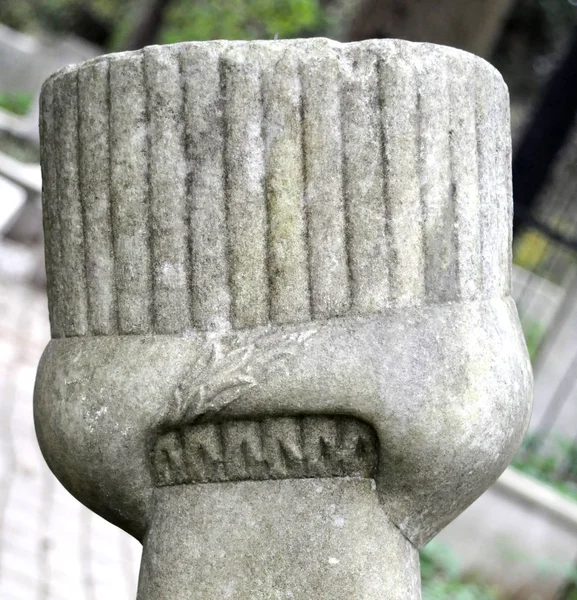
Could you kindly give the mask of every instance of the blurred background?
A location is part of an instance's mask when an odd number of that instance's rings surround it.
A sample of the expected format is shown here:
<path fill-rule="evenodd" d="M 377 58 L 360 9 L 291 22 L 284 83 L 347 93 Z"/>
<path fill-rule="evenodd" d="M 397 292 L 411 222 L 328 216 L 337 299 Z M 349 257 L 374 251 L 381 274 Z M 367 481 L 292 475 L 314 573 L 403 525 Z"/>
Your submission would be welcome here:
<path fill-rule="evenodd" d="M 535 371 L 535 407 L 530 430 L 514 462 L 497 483 L 422 552 L 423 598 L 467 600 L 577 600 L 577 121 L 577 0 L 129 0 L 0 0 L 0 600 L 130 600 L 134 599 L 141 547 L 127 535 L 86 510 L 68 494 L 46 468 L 37 446 L 32 423 L 32 392 L 37 363 L 49 337 L 41 231 L 41 176 L 38 164 L 38 98 L 42 81 L 57 68 L 103 53 L 188 40 L 278 38 L 325 36 L 344 41 L 391 37 L 452 45 L 485 57 L 501 71 L 511 92 L 515 213 L 514 234 L 514 292 Z"/>

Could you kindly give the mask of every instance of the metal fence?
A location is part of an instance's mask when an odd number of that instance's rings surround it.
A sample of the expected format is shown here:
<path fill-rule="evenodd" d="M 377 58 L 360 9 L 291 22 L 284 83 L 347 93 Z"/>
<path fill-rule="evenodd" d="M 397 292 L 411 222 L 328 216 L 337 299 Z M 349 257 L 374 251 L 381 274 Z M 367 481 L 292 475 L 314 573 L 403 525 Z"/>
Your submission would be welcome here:
<path fill-rule="evenodd" d="M 557 151 L 541 190 L 534 190 L 530 203 L 521 191 L 521 202 L 515 198 L 516 220 L 514 243 L 514 263 L 513 291 L 533 364 L 535 379 L 535 401 L 532 422 L 523 446 L 514 462 L 515 466 L 555 487 L 577 501 L 577 127 L 574 116 L 562 146 Z M 559 591 L 558 600 L 577 599 L 577 581 L 574 577 Z"/>
<path fill-rule="evenodd" d="M 529 436 L 521 455 L 524 459 L 537 461 L 541 457 L 541 467 L 548 470 L 547 476 L 577 482 L 577 127 L 573 125 L 564 146 L 559 153 L 544 187 L 530 208 L 523 207 L 518 215 L 514 247 L 515 268 L 513 290 L 534 367 L 536 386 L 535 411 Z"/>

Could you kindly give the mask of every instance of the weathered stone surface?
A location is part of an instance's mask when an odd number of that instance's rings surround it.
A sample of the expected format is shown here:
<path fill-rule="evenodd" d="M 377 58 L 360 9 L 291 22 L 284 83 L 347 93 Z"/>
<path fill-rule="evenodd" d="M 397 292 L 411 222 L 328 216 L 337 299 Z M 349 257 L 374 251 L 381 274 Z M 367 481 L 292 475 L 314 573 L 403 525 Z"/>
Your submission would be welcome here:
<path fill-rule="evenodd" d="M 43 87 L 43 119 L 49 264 L 56 271 L 50 282 L 53 337 L 116 334 L 167 334 L 311 321 L 335 316 L 364 315 L 395 307 L 502 296 L 509 293 L 510 236 L 508 98 L 501 77 L 487 63 L 461 52 L 428 45 L 413 46 L 396 42 L 369 42 L 344 46 L 326 41 L 183 44 L 100 58 L 55 74 Z"/>
<path fill-rule="evenodd" d="M 244 599 L 297 598 L 321 598 L 341 600 L 382 598 L 396 600 L 420 598 L 419 560 L 417 550 L 385 516 L 368 479 L 353 479 L 345 485 L 334 479 L 298 479 L 290 481 L 276 481 L 209 484 L 164 488 L 158 499 L 158 508 L 152 520 L 143 553 L 139 591 L 141 597 L 153 600 L 172 598 L 240 598 Z M 192 568 L 194 588 L 190 589 Z M 158 560 L 169 556 L 172 560 Z"/>
<path fill-rule="evenodd" d="M 531 371 L 510 290 L 511 204 L 508 96 L 501 78 L 486 62 L 457 50 L 390 40 L 343 45 L 325 40 L 189 43 L 100 58 L 55 74 L 45 85 L 41 101 L 46 245 L 52 339 L 40 363 L 35 398 L 36 429 L 47 461 L 66 487 L 89 507 L 145 542 L 139 598 L 418 598 L 418 549 L 496 480 L 513 455 L 525 429 L 530 409 Z"/>

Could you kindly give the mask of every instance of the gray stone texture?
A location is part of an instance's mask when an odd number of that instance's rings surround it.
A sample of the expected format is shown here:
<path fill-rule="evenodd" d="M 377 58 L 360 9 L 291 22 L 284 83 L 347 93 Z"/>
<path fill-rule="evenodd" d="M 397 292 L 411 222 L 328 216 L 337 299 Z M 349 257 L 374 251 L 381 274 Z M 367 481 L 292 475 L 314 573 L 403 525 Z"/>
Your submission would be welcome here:
<path fill-rule="evenodd" d="M 418 599 L 418 549 L 493 483 L 516 451 L 529 419 L 532 378 L 511 292 L 511 192 L 508 94 L 499 73 L 482 60 L 454 49 L 390 40 L 345 44 L 316 39 L 293 41 L 188 43 L 104 57 L 58 72 L 43 86 L 41 118 L 48 293 L 53 337 L 40 363 L 35 396 L 35 423 L 45 459 L 66 487 L 89 507 L 144 542 L 139 599 L 181 598 Z M 343 433 L 351 422 L 357 434 Z"/>

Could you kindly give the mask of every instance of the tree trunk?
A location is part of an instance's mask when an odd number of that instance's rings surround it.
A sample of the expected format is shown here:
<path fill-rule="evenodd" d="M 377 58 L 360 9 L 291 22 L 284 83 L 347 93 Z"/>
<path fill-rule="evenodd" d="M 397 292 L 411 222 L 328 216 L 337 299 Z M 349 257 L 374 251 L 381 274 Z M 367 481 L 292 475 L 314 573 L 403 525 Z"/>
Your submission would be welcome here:
<path fill-rule="evenodd" d="M 396 38 L 442 44 L 457 47 L 482 56 L 489 56 L 505 19 L 515 0 L 437 0 L 433 2 L 429 0 L 359 0 L 356 11 L 352 19 L 346 36 L 349 41 L 355 41 L 373 38 Z"/>
<path fill-rule="evenodd" d="M 163 23 L 167 9 L 173 0 L 152 0 L 144 9 L 140 15 L 138 15 L 135 27 L 127 37 L 123 50 L 136 50 L 155 43 Z"/>

